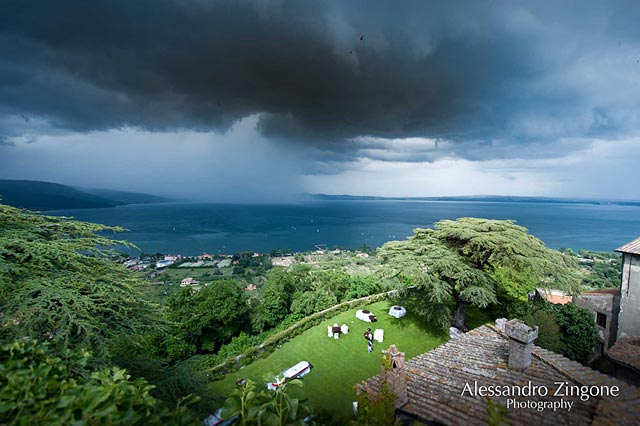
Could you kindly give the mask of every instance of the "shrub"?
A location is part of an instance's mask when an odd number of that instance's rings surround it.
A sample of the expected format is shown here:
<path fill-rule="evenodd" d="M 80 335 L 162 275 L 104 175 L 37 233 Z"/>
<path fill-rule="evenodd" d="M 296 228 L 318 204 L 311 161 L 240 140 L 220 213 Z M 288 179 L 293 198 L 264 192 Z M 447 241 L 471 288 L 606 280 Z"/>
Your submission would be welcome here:
<path fill-rule="evenodd" d="M 522 318 L 529 326 L 539 326 L 539 334 L 535 344 L 541 347 L 557 353 L 564 353 L 564 345 L 562 339 L 561 332 L 554 313 L 547 310 L 537 310 L 537 311 L 530 313 Z"/>
<path fill-rule="evenodd" d="M 152 388 L 143 378 L 131 381 L 124 370 L 115 368 L 84 374 L 89 353 L 66 351 L 60 356 L 54 355 L 47 345 L 25 340 L 0 343 L 0 423 L 21 425 L 44 424 L 50 425 L 63 424 L 99 424 L 150 425 L 179 424 L 189 419 L 183 406 L 173 413 L 149 394 Z"/>
<path fill-rule="evenodd" d="M 564 305 L 553 305 L 553 311 L 560 329 L 564 348 L 563 354 L 569 358 L 584 364 L 588 363 L 593 356 L 593 350 L 597 342 L 597 330 L 593 316 L 587 309 L 581 308 L 571 303 Z"/>

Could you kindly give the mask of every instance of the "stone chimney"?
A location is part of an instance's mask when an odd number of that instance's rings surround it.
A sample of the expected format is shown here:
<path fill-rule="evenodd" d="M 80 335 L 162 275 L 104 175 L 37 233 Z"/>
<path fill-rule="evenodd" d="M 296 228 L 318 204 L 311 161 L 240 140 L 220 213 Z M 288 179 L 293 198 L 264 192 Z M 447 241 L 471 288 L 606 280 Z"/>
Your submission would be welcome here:
<path fill-rule="evenodd" d="M 531 351 L 534 341 L 538 336 L 538 327 L 533 328 L 528 326 L 522 320 L 514 319 L 505 323 L 505 331 L 510 340 L 509 345 L 508 367 L 513 370 L 522 371 L 526 370 L 531 364 Z"/>
<path fill-rule="evenodd" d="M 387 350 L 381 350 L 384 359 L 381 364 L 381 375 L 386 381 L 391 391 L 395 393 L 396 397 L 394 404 L 394 408 L 398 409 L 408 403 L 407 378 L 402 368 L 404 365 L 405 353 L 398 350 L 395 345 L 391 345 Z"/>

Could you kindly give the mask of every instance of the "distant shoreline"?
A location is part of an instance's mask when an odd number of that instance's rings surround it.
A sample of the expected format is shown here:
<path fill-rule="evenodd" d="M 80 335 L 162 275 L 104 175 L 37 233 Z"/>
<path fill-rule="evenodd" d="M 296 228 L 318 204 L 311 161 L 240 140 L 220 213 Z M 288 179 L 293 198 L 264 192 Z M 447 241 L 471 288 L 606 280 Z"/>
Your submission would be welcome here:
<path fill-rule="evenodd" d="M 412 234 L 414 228 L 426 228 L 441 220 L 454 220 L 460 217 L 477 217 L 501 220 L 513 220 L 552 248 L 568 247 L 600 251 L 610 251 L 637 237 L 640 226 L 640 217 L 638 207 L 610 205 L 510 202 L 421 201 L 373 200 L 348 201 L 332 200 L 308 200 L 304 202 L 281 204 L 222 204 L 185 202 L 120 206 L 113 209 L 57 210 L 46 214 L 72 216 L 79 220 L 124 227 L 130 231 L 122 236 L 148 253 L 184 253 L 188 254 L 241 252 L 245 251 L 268 252 L 274 249 L 287 249 L 291 251 L 306 251 L 321 243 L 331 247 L 355 249 L 364 244 L 375 248 L 388 241 L 403 239 Z"/>
<path fill-rule="evenodd" d="M 530 197 L 512 196 L 497 196 L 493 195 L 483 196 L 451 196 L 429 197 L 394 197 L 372 196 L 339 195 L 317 194 L 305 194 L 309 199 L 319 201 L 383 201 L 387 200 L 392 201 L 445 201 L 450 202 L 454 201 L 471 202 L 499 202 L 522 203 L 563 204 L 613 205 L 630 206 L 640 206 L 640 201 L 628 200 L 585 199 L 575 198 Z"/>

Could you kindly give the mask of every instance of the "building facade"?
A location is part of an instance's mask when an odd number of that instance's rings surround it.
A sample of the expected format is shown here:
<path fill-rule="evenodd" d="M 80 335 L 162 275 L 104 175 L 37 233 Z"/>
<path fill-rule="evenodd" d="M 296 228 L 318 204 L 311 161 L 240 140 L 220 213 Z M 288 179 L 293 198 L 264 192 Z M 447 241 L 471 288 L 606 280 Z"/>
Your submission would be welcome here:
<path fill-rule="evenodd" d="M 616 251 L 622 253 L 622 278 L 620 296 L 620 311 L 618 317 L 618 324 L 617 337 L 632 336 L 636 336 L 640 335 L 640 238 L 637 239 L 615 250 Z"/>
<path fill-rule="evenodd" d="M 595 350 L 597 356 L 603 355 L 610 347 L 614 345 L 617 337 L 618 323 L 618 316 L 620 308 L 620 288 L 613 289 L 602 289 L 588 292 L 584 292 L 579 295 L 574 297 L 573 303 L 578 306 L 587 309 L 594 314 L 594 319 L 598 332 L 598 346 Z"/>

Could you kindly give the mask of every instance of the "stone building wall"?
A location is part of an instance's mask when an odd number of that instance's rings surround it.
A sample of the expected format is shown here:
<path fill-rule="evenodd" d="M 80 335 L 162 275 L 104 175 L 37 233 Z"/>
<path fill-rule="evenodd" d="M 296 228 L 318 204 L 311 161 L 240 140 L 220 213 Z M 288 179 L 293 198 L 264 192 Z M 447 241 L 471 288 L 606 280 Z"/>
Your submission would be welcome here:
<path fill-rule="evenodd" d="M 605 315 L 606 319 L 605 326 L 597 325 L 599 336 L 599 340 L 602 346 L 599 355 L 603 353 L 614 344 L 617 336 L 618 320 L 618 315 L 620 307 L 620 296 L 609 293 L 602 293 L 595 292 L 591 293 L 584 293 L 579 295 L 574 298 L 574 302 L 577 306 L 588 309 L 594 316 L 594 320 L 597 324 L 598 315 Z"/>
<path fill-rule="evenodd" d="M 627 253 L 623 253 L 622 264 L 622 279 L 620 309 L 620 313 L 618 319 L 618 331 L 617 336 L 618 338 L 629 335 L 640 335 L 640 255 Z"/>

